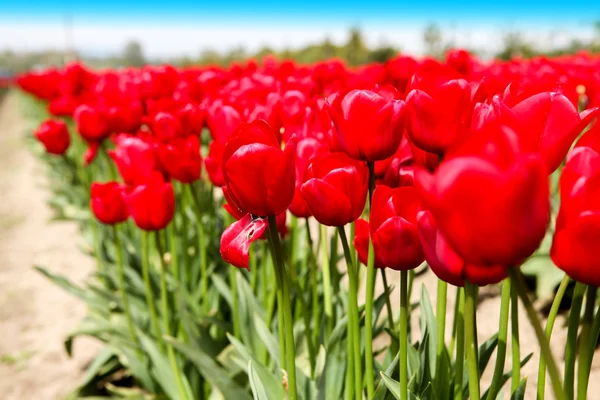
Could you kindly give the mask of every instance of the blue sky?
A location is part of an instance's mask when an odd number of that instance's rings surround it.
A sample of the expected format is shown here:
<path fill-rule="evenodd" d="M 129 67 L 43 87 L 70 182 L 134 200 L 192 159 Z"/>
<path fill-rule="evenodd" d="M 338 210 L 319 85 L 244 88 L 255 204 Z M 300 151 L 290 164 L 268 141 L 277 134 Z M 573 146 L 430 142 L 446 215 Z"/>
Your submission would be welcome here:
<path fill-rule="evenodd" d="M 549 1 L 472 1 L 454 2 L 432 1 L 322 1 L 308 0 L 291 2 L 277 1 L 258 1 L 146 0 L 107 0 L 100 2 L 41 0 L 18 1 L 12 0 L 0 0 L 0 49 L 7 48 L 33 50 L 51 47 L 60 48 L 66 46 L 64 23 L 65 15 L 71 15 L 74 46 L 79 50 L 92 53 L 113 53 L 119 51 L 125 41 L 132 39 L 140 40 L 150 56 L 167 56 L 184 54 L 195 55 L 202 49 L 210 48 L 223 50 L 239 45 L 253 49 L 266 45 L 276 48 L 295 47 L 327 37 L 339 42 L 345 40 L 347 29 L 351 26 L 360 26 L 370 44 L 386 42 L 400 46 L 410 52 L 418 53 L 423 50 L 422 33 L 425 26 L 433 22 L 438 23 L 446 36 L 452 38 L 458 45 L 492 47 L 500 45 L 503 34 L 510 31 L 521 31 L 533 42 L 560 44 L 572 37 L 589 38 L 593 33 L 593 23 L 600 18 L 600 2 Z"/>

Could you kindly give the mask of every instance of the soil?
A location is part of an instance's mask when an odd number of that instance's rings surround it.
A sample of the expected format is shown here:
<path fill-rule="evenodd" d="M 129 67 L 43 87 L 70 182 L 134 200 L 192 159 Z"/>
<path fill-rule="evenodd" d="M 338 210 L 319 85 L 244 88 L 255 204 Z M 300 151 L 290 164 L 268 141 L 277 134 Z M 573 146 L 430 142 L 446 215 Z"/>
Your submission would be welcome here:
<path fill-rule="evenodd" d="M 99 347 L 92 339 L 82 338 L 75 341 L 73 359 L 64 352 L 63 341 L 67 334 L 74 329 L 85 313 L 86 306 L 49 281 L 34 269 L 34 265 L 44 266 L 56 273 L 62 274 L 77 282 L 84 280 L 93 270 L 93 260 L 84 255 L 78 247 L 80 239 L 75 224 L 67 222 L 50 222 L 52 211 L 46 203 L 49 195 L 44 167 L 26 148 L 25 136 L 31 134 L 32 127 L 23 119 L 19 95 L 11 92 L 0 103 L 0 390 L 2 400 L 48 400 L 65 398 L 76 386 Z"/>

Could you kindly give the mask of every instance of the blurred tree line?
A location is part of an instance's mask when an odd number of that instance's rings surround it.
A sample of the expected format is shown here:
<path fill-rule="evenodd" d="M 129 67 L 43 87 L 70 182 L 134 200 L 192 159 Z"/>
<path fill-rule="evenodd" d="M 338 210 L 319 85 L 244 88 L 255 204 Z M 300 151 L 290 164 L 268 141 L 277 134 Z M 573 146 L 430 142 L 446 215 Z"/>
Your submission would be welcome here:
<path fill-rule="evenodd" d="M 276 51 L 268 47 L 262 48 L 256 52 L 249 52 L 241 46 L 224 52 L 209 49 L 203 51 L 196 57 L 189 56 L 167 59 L 149 59 L 145 55 L 141 44 L 134 40 L 127 42 L 120 53 L 113 56 L 101 57 L 91 57 L 84 54 L 73 54 L 54 50 L 38 52 L 17 52 L 9 50 L 0 51 L 0 75 L 8 75 L 38 67 L 59 66 L 73 59 L 78 59 L 93 67 L 100 68 L 133 66 L 138 67 L 148 64 L 156 64 L 169 63 L 180 66 L 199 65 L 218 65 L 225 66 L 234 62 L 252 58 L 260 62 L 268 55 L 273 55 L 279 59 L 292 59 L 304 64 L 319 62 L 334 57 L 345 60 L 350 66 L 357 66 L 372 62 L 384 62 L 398 54 L 401 48 L 385 43 L 372 47 L 367 44 L 359 28 L 351 28 L 348 34 L 347 40 L 341 44 L 336 44 L 329 38 L 325 38 L 322 42 L 310 44 L 300 48 Z M 516 56 L 527 58 L 543 55 L 554 56 L 564 54 L 572 54 L 585 49 L 592 53 L 600 53 L 600 22 L 595 24 L 595 36 L 590 40 L 573 39 L 565 47 L 552 46 L 552 32 L 548 39 L 549 46 L 545 49 L 541 49 L 526 39 L 524 35 L 517 31 L 504 33 L 500 52 L 489 54 L 486 49 L 466 48 L 471 52 L 484 58 L 493 57 L 506 60 Z M 425 55 L 442 58 L 448 49 L 455 46 L 451 33 L 443 32 L 436 24 L 429 24 L 422 35 Z"/>

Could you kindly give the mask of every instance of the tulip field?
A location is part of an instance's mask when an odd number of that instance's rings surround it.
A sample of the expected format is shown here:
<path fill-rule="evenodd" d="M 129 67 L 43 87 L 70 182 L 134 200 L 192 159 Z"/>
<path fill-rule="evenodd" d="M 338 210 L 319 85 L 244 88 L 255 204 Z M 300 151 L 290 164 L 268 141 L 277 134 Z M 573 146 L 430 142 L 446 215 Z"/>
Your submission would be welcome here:
<path fill-rule="evenodd" d="M 444 60 L 399 55 L 386 63 L 350 68 L 336 58 L 310 66 L 267 58 L 260 65 L 252 60 L 223 67 L 146 66 L 142 68 L 94 71 L 80 64 L 22 74 L 14 81 L 27 96 L 25 113 L 35 124 L 36 147 L 48 167 L 55 218 L 76 221 L 96 263 L 94 276 L 81 285 L 52 272 L 52 266 L 37 267 L 42 274 L 87 305 L 87 315 L 64 343 L 68 353 L 78 336 L 92 336 L 104 344 L 81 382 L 73 382 L 73 398 L 276 400 L 356 400 L 595 399 L 588 391 L 593 359 L 600 334 L 600 312 L 597 289 L 600 284 L 600 96 L 600 58 L 584 53 L 565 57 L 483 61 L 459 48 L 448 52 Z M 480 342 L 477 313 L 480 287 L 496 284 L 501 302 L 492 321 L 494 334 Z M 522 265 L 542 261 L 539 277 L 558 273 L 549 310 L 540 310 Z M 520 351 L 519 329 L 536 333 L 535 377 L 521 371 L 532 355 Z M 566 342 L 560 349 L 549 345 L 559 311 L 567 314 Z M 437 276 L 437 290 L 430 294 L 416 283 L 416 276 L 428 270 Z M 388 269 L 400 271 L 399 287 L 394 288 L 385 276 Z M 518 313 L 526 313 L 528 324 L 519 328 Z"/>

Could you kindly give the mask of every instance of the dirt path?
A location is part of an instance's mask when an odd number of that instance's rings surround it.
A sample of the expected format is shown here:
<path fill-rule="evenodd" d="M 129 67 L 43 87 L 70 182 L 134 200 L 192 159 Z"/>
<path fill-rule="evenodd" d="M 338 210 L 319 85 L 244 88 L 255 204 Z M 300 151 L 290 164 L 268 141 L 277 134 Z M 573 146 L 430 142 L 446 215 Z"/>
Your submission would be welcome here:
<path fill-rule="evenodd" d="M 80 281 L 89 275 L 93 268 L 92 260 L 83 255 L 77 246 L 79 238 L 75 225 L 71 223 L 57 222 L 48 223 L 53 214 L 46 203 L 49 193 L 43 167 L 25 147 L 24 136 L 30 128 L 21 116 L 19 100 L 17 93 L 11 93 L 0 104 L 0 391 L 2 400 L 43 400 L 62 399 L 73 389 L 98 348 L 97 343 L 84 339 L 77 340 L 74 347 L 74 359 L 69 359 L 63 348 L 63 340 L 67 333 L 74 328 L 85 313 L 85 306 L 54 285 L 33 269 L 33 265 L 42 265 L 53 271 L 67 275 L 75 281 Z"/>

